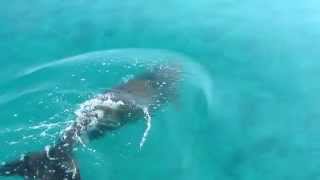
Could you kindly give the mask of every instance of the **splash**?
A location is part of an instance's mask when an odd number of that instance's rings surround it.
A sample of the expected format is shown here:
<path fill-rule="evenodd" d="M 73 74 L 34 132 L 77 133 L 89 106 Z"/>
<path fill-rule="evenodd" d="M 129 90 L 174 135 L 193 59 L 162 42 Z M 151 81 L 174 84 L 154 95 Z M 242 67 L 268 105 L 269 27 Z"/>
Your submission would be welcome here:
<path fill-rule="evenodd" d="M 49 160 L 53 160 L 53 161 L 57 159 L 50 156 L 50 147 L 48 144 L 46 147 L 45 145 L 45 149 L 46 155 Z"/>
<path fill-rule="evenodd" d="M 93 128 L 98 124 L 101 119 L 105 118 L 106 114 L 105 113 L 102 109 L 105 108 L 116 109 L 120 107 L 118 106 L 124 105 L 124 102 L 120 101 L 116 101 L 112 100 L 113 96 L 112 92 L 107 94 L 102 94 L 98 95 L 94 98 L 86 101 L 84 103 L 80 104 L 80 108 L 75 111 L 76 116 L 77 116 L 76 120 L 79 125 L 83 126 L 83 130 Z"/>
<path fill-rule="evenodd" d="M 149 112 L 147 107 L 145 107 L 144 106 L 143 111 L 145 115 L 146 124 L 147 126 L 144 132 L 139 145 L 140 146 L 140 150 L 141 150 L 146 140 L 148 135 L 151 128 L 151 121 L 152 119 Z"/>

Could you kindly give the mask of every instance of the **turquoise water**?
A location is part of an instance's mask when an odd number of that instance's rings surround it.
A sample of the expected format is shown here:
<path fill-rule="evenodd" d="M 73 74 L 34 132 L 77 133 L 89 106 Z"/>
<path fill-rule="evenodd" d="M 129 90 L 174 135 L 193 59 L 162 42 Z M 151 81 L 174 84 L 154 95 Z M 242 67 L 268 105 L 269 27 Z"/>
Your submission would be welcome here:
<path fill-rule="evenodd" d="M 317 48 L 320 44 L 319 1 L 274 1 L 262 2 L 250 0 L 241 1 L 211 1 L 207 0 L 193 1 L 105 1 L 71 0 L 33 1 L 3 0 L 0 7 L 0 137 L 2 144 L 0 151 L 0 161 L 13 159 L 23 153 L 42 149 L 45 145 L 53 142 L 56 136 L 74 117 L 73 111 L 77 109 L 81 103 L 108 88 L 135 75 L 138 70 L 132 65 L 137 59 L 143 70 L 150 62 L 177 61 L 184 65 L 185 75 L 177 100 L 156 114 L 152 119 L 152 127 L 145 144 L 140 151 L 139 144 L 145 128 L 143 121 L 138 122 L 96 141 L 88 143 L 86 148 L 80 145 L 75 157 L 79 163 L 83 179 L 174 179 L 193 180 L 198 179 L 241 180 L 272 179 L 309 180 L 320 179 L 319 166 L 320 149 L 318 127 L 320 114 L 317 106 L 320 99 L 318 78 L 320 65 L 319 59 L 320 54 Z"/>

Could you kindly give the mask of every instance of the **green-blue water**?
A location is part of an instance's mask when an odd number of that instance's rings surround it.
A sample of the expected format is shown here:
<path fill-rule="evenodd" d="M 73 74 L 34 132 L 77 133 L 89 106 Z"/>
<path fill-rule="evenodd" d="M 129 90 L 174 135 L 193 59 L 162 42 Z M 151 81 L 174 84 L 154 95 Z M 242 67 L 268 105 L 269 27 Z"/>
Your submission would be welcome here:
<path fill-rule="evenodd" d="M 132 64 L 136 59 L 144 64 L 152 60 L 158 61 L 162 60 L 181 61 L 186 67 L 186 75 L 177 100 L 158 113 L 152 120 L 152 127 L 144 147 L 139 151 L 139 143 L 145 127 L 142 121 L 122 129 L 112 135 L 88 144 L 86 148 L 80 146 L 76 154 L 83 179 L 111 180 L 126 179 L 138 179 L 219 180 L 279 180 L 313 180 L 320 179 L 319 166 L 320 148 L 319 123 L 320 113 L 318 109 L 320 97 L 320 86 L 318 82 L 320 63 L 320 28 L 319 24 L 320 12 L 320 2 L 315 0 L 305 1 L 254 1 L 210 0 L 188 1 L 183 0 L 155 1 L 139 0 L 135 1 L 79 0 L 24 1 L 14 0 L 3 0 L 0 4 L 0 141 L 2 145 L 0 149 L 0 161 L 12 159 L 23 153 L 42 149 L 45 145 L 53 142 L 57 133 L 65 127 L 66 123 L 74 118 L 73 111 L 85 100 L 135 74 Z M 91 54 L 69 59 L 69 57 L 98 50 L 99 59 Z M 0 179 L 20 179 L 0 177 Z M 168 51 L 150 49 L 163 49 Z"/>

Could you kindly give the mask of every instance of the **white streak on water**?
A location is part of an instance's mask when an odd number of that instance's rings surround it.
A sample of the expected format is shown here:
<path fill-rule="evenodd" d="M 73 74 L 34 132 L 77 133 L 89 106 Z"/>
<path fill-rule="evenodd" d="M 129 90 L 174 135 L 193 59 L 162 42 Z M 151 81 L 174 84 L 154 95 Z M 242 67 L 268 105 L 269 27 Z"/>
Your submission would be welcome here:
<path fill-rule="evenodd" d="M 152 119 L 150 115 L 147 107 L 145 107 L 144 106 L 143 111 L 145 115 L 145 118 L 147 126 L 145 130 L 142 138 L 140 142 L 140 150 L 141 150 L 147 138 L 149 132 L 151 128 L 151 119 Z"/>
<path fill-rule="evenodd" d="M 11 145 L 18 144 L 20 142 L 16 141 L 12 141 L 7 144 Z"/>
<path fill-rule="evenodd" d="M 52 158 L 49 153 L 50 153 L 50 147 L 48 144 L 46 147 L 45 145 L 45 150 L 47 158 L 50 160 L 56 160 L 56 158 Z"/>

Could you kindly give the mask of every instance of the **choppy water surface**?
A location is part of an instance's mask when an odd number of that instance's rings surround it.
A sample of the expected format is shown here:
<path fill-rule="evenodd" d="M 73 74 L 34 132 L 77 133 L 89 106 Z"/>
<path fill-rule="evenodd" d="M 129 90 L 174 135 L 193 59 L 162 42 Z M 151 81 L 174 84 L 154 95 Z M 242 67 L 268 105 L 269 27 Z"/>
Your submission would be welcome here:
<path fill-rule="evenodd" d="M 83 179 L 136 179 L 227 180 L 269 179 L 312 180 L 320 178 L 319 110 L 320 88 L 318 81 L 320 64 L 318 48 L 320 44 L 319 1 L 253 1 L 211 0 L 189 1 L 182 0 L 156 1 L 138 0 L 134 1 L 76 0 L 29 1 L 5 0 L 0 3 L 0 143 L 0 161 L 12 159 L 30 151 L 36 151 L 53 142 L 58 134 L 75 119 L 75 112 L 82 103 L 111 87 L 125 81 L 157 64 L 179 63 L 184 70 L 177 98 L 151 118 L 151 127 L 141 150 L 140 143 L 147 126 L 143 120 L 125 127 L 101 139 L 77 147 L 76 158 L 79 162 Z M 1 177 L 0 179 L 20 179 Z"/>

